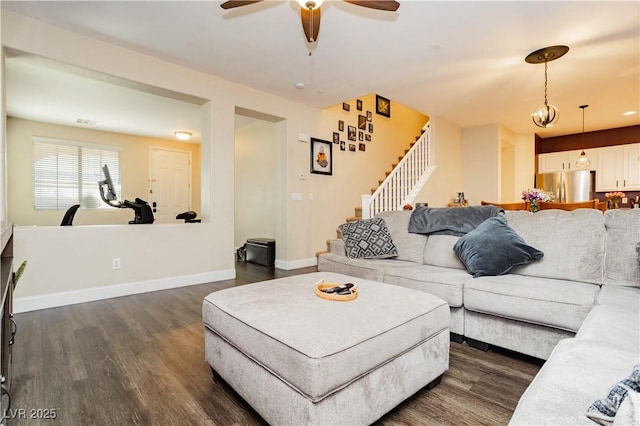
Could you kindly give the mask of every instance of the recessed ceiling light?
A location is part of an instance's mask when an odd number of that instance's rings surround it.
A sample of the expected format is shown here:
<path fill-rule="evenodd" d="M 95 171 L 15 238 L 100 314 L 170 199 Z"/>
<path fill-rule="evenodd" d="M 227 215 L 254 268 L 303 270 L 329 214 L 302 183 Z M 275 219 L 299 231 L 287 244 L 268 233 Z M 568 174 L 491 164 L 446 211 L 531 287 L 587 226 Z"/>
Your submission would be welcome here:
<path fill-rule="evenodd" d="M 295 87 L 300 90 L 304 89 L 305 88 L 305 84 L 301 82 L 297 83 L 296 83 Z"/>
<path fill-rule="evenodd" d="M 633 115 L 637 113 L 637 111 L 628 111 L 623 113 L 624 116 L 628 116 Z"/>
<path fill-rule="evenodd" d="M 185 131 L 177 131 L 173 133 L 175 134 L 175 135 L 178 140 L 185 141 L 189 140 L 192 135 L 192 133 Z"/>

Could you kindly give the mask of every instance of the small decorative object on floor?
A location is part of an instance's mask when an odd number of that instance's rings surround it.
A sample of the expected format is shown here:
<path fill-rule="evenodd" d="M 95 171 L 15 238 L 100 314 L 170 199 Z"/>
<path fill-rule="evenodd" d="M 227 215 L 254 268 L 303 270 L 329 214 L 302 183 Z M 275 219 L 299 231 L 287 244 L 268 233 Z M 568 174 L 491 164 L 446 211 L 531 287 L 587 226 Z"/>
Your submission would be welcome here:
<path fill-rule="evenodd" d="M 610 209 L 616 209 L 620 207 L 621 200 L 626 196 L 624 192 L 616 191 L 612 192 L 609 192 L 605 194 L 605 198 L 607 199 L 607 208 Z"/>
<path fill-rule="evenodd" d="M 535 188 L 533 189 L 528 189 L 522 192 L 522 199 L 529 202 L 531 207 L 531 211 L 535 213 L 538 211 L 538 201 L 551 201 L 551 197 L 545 192 L 539 189 Z"/>
<path fill-rule="evenodd" d="M 413 210 L 413 206 L 410 204 L 406 204 L 403 206 L 403 210 Z"/>

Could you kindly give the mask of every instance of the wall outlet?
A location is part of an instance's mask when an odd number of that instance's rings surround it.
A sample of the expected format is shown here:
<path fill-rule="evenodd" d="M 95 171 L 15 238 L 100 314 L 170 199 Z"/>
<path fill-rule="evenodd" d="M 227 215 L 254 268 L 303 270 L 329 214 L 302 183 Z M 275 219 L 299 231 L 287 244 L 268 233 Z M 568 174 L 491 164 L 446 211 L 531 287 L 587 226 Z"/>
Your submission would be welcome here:
<path fill-rule="evenodd" d="M 622 204 L 626 204 L 628 203 L 628 199 L 627 197 L 623 197 L 622 200 Z"/>
<path fill-rule="evenodd" d="M 120 269 L 121 267 L 121 265 L 120 258 L 113 258 L 112 261 L 113 269 Z"/>

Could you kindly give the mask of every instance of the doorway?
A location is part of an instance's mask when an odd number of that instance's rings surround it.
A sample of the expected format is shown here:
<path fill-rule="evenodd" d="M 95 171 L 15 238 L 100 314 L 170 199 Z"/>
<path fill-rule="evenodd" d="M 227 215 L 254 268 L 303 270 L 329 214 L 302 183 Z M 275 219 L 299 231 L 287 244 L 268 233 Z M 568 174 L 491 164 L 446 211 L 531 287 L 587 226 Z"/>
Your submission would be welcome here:
<path fill-rule="evenodd" d="M 150 147 L 150 175 L 149 179 L 150 185 L 150 201 L 154 214 L 156 223 L 173 223 L 177 221 L 175 217 L 180 213 L 191 210 L 191 152 L 161 148 Z"/>

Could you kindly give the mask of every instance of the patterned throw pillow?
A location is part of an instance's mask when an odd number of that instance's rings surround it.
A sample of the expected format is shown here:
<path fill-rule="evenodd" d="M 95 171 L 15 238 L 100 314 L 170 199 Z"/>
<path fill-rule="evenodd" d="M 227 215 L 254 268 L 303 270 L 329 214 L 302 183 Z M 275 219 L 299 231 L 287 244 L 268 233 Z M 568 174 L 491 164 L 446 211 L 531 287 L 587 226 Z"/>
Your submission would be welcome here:
<path fill-rule="evenodd" d="M 640 392 L 640 364 L 636 364 L 633 368 L 631 375 L 612 386 L 609 390 L 606 398 L 596 400 L 587 410 L 586 416 L 595 422 L 602 425 L 611 425 L 613 422 L 618 410 L 622 403 L 627 397 L 629 392 Z"/>
<path fill-rule="evenodd" d="M 375 218 L 351 222 L 340 225 L 339 229 L 342 234 L 345 244 L 346 253 L 349 258 L 361 258 L 374 259 L 396 257 L 398 253 L 385 222 L 383 218 Z"/>

